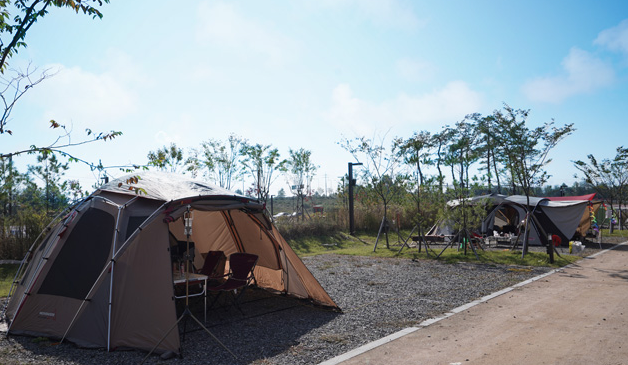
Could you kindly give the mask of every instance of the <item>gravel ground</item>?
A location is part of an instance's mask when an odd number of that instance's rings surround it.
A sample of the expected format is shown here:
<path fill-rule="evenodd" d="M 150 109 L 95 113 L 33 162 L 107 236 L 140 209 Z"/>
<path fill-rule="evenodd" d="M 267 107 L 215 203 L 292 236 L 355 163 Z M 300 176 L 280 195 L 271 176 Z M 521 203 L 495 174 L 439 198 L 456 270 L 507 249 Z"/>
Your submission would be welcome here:
<path fill-rule="evenodd" d="M 207 334 L 190 321 L 187 328 L 195 331 L 187 334 L 182 344 L 182 358 L 163 359 L 155 355 L 148 357 L 144 363 L 151 364 L 316 364 L 351 350 L 362 345 L 446 312 L 480 297 L 548 271 L 550 269 L 465 263 L 448 264 L 432 261 L 415 261 L 407 259 L 354 257 L 329 254 L 303 258 L 305 264 L 342 309 L 340 313 L 313 306 L 297 299 L 272 295 L 262 290 L 251 290 L 247 292 L 241 306 L 245 316 L 234 309 L 224 310 L 219 308 L 210 312 L 207 328 L 238 356 L 237 360 Z M 114 351 L 109 353 L 103 350 L 81 349 L 69 343 L 57 344 L 48 339 L 17 336 L 0 338 L 0 364 L 140 364 L 147 353 L 139 351 Z M 192 303 L 192 310 L 202 321 L 202 303 Z M 598 250 L 597 244 L 587 244 L 586 255 Z"/>

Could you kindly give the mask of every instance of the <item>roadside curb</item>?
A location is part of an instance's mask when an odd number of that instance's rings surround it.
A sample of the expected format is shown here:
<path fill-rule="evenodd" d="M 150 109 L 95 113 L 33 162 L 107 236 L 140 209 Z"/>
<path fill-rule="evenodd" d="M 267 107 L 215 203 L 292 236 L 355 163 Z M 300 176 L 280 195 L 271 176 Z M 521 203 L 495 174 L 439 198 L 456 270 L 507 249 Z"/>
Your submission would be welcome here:
<path fill-rule="evenodd" d="M 484 303 L 490 300 L 507 293 L 513 290 L 524 286 L 571 267 L 576 266 L 576 264 L 570 264 L 560 268 L 554 269 L 548 272 L 518 283 L 453 309 L 441 316 L 425 320 L 416 327 L 409 327 L 382 338 L 366 344 L 355 349 L 320 363 L 317 365 L 336 365 L 376 348 L 397 339 L 403 337 L 442 320 L 469 309 L 479 304 Z M 628 241 L 624 241 L 609 248 L 595 253 L 589 256 L 583 257 L 583 259 L 590 259 L 605 253 L 623 245 L 628 244 Z"/>

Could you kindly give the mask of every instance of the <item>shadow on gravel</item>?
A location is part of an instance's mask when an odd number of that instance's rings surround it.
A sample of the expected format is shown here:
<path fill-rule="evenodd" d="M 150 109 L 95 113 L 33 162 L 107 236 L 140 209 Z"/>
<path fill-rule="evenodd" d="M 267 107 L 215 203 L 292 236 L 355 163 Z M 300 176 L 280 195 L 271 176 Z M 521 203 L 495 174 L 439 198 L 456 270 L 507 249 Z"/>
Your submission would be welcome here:
<path fill-rule="evenodd" d="M 200 364 L 209 363 L 217 365 L 266 364 L 265 359 L 287 352 L 296 351 L 300 343 L 299 338 L 308 332 L 323 325 L 337 317 L 340 313 L 312 305 L 301 300 L 284 296 L 271 294 L 263 290 L 247 290 L 239 305 L 244 315 L 233 307 L 225 306 L 209 309 L 206 328 L 239 357 L 236 359 L 191 319 L 187 320 L 185 334 L 182 338 L 182 358 L 161 359 L 158 355 L 151 355 L 144 364 Z M 59 344 L 50 339 L 21 336 L 11 336 L 7 339 L 4 335 L 0 341 L 0 348 L 4 352 L 15 351 L 15 363 L 20 363 L 20 353 L 24 353 L 24 359 L 28 359 L 30 364 L 51 364 L 60 363 L 83 364 L 140 364 L 148 353 L 137 350 L 118 350 L 108 353 L 103 349 L 82 349 L 70 343 Z M 190 299 L 190 309 L 200 321 L 204 321 L 202 298 Z M 178 328 L 183 329 L 183 320 Z"/>

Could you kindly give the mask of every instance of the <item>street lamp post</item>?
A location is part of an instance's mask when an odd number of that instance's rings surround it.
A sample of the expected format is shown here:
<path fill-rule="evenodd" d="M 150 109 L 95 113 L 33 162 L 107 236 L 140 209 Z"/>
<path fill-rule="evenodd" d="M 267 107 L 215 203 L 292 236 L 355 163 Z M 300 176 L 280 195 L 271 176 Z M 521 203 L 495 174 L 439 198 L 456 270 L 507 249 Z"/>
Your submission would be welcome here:
<path fill-rule="evenodd" d="M 356 179 L 353 178 L 353 166 L 357 166 L 364 165 L 361 163 L 354 163 L 348 162 L 348 175 L 349 183 L 348 181 L 349 195 L 349 231 L 350 235 L 355 235 L 354 211 L 354 187 L 356 184 Z"/>

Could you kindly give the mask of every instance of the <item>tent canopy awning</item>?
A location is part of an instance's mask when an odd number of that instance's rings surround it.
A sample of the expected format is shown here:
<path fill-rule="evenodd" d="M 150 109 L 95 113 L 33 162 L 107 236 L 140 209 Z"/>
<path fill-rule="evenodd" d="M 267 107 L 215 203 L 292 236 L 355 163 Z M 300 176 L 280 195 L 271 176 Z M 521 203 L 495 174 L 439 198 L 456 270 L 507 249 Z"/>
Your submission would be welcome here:
<path fill-rule="evenodd" d="M 580 200 L 591 201 L 595 199 L 596 193 L 595 193 L 590 194 L 577 196 L 570 196 L 552 197 L 548 197 L 545 199 L 548 199 L 552 201 L 567 201 Z"/>

